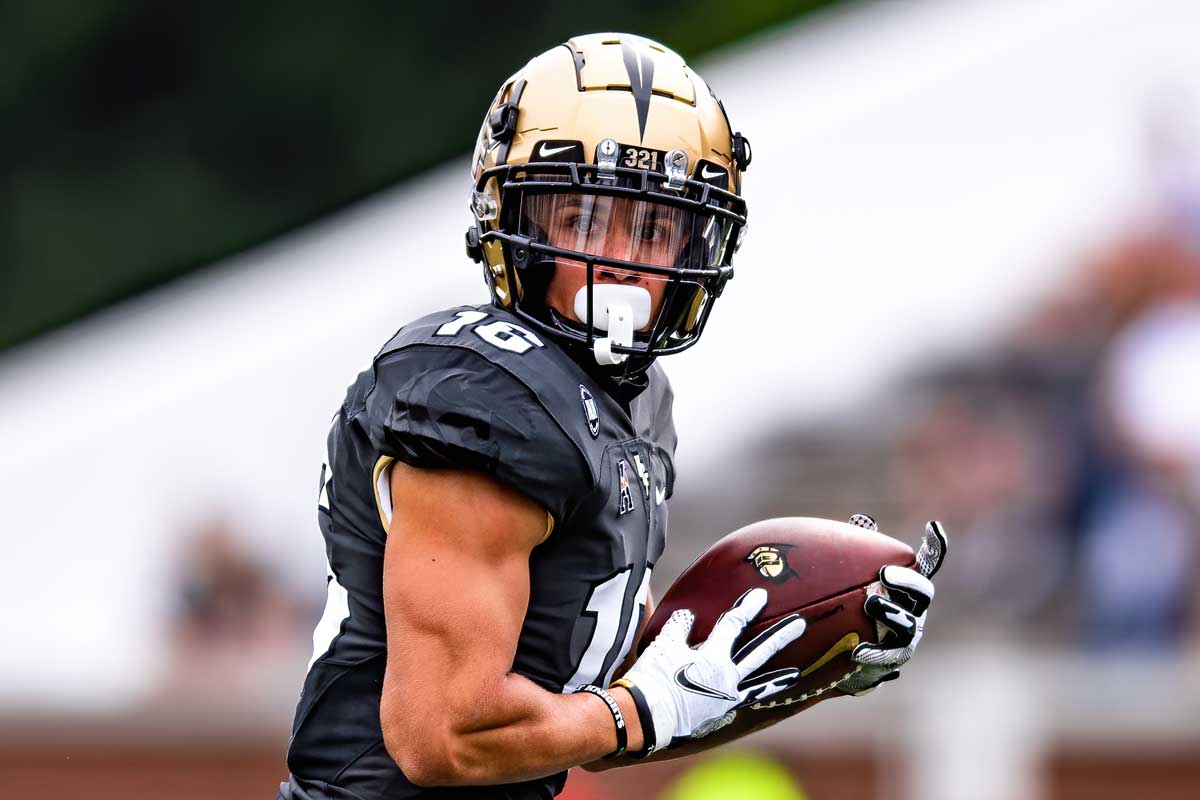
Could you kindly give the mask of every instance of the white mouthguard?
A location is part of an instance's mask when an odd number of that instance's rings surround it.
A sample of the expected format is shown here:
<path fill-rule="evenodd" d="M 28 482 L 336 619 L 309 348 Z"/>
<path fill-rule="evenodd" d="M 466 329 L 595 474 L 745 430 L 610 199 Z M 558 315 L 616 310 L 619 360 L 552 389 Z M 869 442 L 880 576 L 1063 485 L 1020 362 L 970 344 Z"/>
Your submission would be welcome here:
<path fill-rule="evenodd" d="M 627 355 L 612 352 L 612 346 L 630 346 L 633 342 L 633 332 L 647 325 L 650 319 L 651 301 L 650 293 L 642 287 L 613 284 L 593 284 L 592 327 L 608 332 L 608 337 L 594 339 L 593 349 L 598 365 L 616 365 L 626 360 Z M 574 308 L 577 318 L 586 323 L 588 318 L 587 287 L 583 285 L 576 294 Z"/>

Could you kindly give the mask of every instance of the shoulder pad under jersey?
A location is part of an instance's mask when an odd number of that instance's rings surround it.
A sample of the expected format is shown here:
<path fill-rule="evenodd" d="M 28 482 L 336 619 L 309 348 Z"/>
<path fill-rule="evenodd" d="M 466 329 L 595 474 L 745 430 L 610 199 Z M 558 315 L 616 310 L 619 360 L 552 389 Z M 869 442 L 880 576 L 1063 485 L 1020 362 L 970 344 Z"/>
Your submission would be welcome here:
<path fill-rule="evenodd" d="M 578 395 L 577 366 L 554 344 L 544 342 L 506 313 L 489 306 L 457 308 L 424 317 L 404 327 L 382 348 L 374 363 L 374 386 L 365 404 L 369 435 L 381 452 L 416 466 L 476 469 L 487 473 L 539 503 L 560 522 L 570 515 L 576 505 L 595 485 L 587 450 L 590 437 L 568 428 L 586 425 Z M 561 407 L 573 398 L 570 416 Z"/>

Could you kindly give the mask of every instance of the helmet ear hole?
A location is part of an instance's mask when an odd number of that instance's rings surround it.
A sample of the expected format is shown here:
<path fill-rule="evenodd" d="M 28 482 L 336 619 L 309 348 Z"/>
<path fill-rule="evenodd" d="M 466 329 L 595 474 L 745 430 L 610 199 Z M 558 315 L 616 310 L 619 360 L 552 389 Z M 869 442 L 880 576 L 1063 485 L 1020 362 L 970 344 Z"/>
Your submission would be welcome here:
<path fill-rule="evenodd" d="M 527 309 L 535 309 L 541 312 L 546 308 L 546 295 L 556 270 L 556 265 L 552 259 L 536 258 L 532 257 L 527 259 L 523 266 L 514 272 L 517 288 L 517 296 Z"/>

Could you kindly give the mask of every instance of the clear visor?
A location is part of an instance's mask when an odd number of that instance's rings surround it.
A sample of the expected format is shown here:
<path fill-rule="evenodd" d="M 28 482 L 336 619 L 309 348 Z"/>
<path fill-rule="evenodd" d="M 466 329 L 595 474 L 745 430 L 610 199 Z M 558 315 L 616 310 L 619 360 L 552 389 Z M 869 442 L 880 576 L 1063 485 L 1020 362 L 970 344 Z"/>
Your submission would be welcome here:
<path fill-rule="evenodd" d="M 529 194 L 523 198 L 520 229 L 522 234 L 555 247 L 590 255 L 663 267 L 687 267 L 689 244 L 697 230 L 693 226 L 701 222 L 691 211 L 645 200 L 578 193 Z"/>
<path fill-rule="evenodd" d="M 525 193 L 520 204 L 519 234 L 568 252 L 628 262 L 628 267 L 596 263 L 591 271 L 593 283 L 635 287 L 649 293 L 649 319 L 634 329 L 653 343 L 669 345 L 693 329 L 707 304 L 708 292 L 694 278 L 638 270 L 637 265 L 667 268 L 705 268 L 722 262 L 732 226 L 713 215 L 646 200 L 578 192 L 574 193 Z M 584 323 L 576 302 L 579 292 L 587 285 L 589 269 L 584 261 L 562 254 L 537 258 L 555 266 L 545 294 L 545 304 L 567 320 Z M 602 309 L 596 308 L 593 318 L 599 318 Z"/>

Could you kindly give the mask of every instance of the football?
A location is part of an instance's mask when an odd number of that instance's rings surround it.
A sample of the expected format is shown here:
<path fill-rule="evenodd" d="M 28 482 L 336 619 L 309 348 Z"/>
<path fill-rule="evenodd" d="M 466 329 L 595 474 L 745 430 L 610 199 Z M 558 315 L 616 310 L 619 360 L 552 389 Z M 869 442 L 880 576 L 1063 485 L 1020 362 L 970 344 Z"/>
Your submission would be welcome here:
<path fill-rule="evenodd" d="M 714 735 L 727 741 L 788 716 L 827 697 L 842 695 L 832 687 L 853 671 L 850 653 L 860 641 L 878 642 L 877 624 L 862 609 L 869 592 L 883 592 L 877 579 L 882 565 L 914 566 L 916 558 L 910 546 L 875 530 L 873 521 L 863 515 L 855 515 L 856 524 L 817 518 L 778 518 L 758 522 L 731 533 L 710 547 L 678 577 L 660 600 L 639 642 L 639 654 L 656 636 L 675 609 L 689 609 L 696 617 L 688 642 L 695 646 L 707 638 L 718 617 L 749 589 L 762 586 L 769 593 L 766 607 L 741 635 L 734 649 L 785 615 L 798 612 L 808 623 L 804 635 L 774 656 L 760 671 L 790 667 L 801 668 L 803 677 L 794 687 L 739 709 L 734 722 Z"/>

